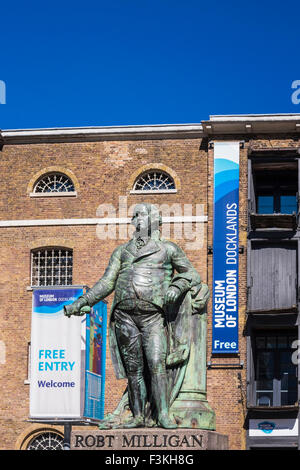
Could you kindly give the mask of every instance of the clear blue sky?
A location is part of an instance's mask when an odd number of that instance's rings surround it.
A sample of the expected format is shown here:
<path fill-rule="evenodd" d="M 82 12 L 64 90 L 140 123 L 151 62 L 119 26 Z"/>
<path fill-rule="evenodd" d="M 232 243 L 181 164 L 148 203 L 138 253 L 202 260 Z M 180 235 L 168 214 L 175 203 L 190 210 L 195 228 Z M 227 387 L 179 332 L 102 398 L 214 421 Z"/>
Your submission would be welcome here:
<path fill-rule="evenodd" d="M 1 2 L 1 26 L 0 79 L 6 83 L 6 104 L 0 104 L 0 129 L 24 128 L 174 123 L 195 123 L 207 118 L 212 114 L 300 113 L 300 105 L 291 103 L 292 81 L 300 79 L 300 1 L 254 1 L 149 0 L 65 1 L 66 0 Z"/>

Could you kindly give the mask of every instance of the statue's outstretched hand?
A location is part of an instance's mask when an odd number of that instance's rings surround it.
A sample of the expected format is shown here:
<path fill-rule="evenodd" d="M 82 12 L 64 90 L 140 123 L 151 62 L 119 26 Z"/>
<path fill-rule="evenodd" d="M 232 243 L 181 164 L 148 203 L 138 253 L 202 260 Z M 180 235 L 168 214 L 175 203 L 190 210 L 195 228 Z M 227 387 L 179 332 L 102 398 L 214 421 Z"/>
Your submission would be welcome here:
<path fill-rule="evenodd" d="M 76 304 L 76 302 L 72 303 L 74 304 L 66 305 L 64 307 L 64 315 L 68 317 L 70 317 L 73 315 L 78 316 L 82 316 L 91 312 L 91 307 L 87 305 L 88 306 L 83 306 L 78 309 L 78 307 Z"/>
<path fill-rule="evenodd" d="M 170 304 L 175 303 L 180 296 L 181 294 L 180 289 L 174 286 L 172 286 L 168 288 L 168 289 L 165 296 L 165 304 Z"/>

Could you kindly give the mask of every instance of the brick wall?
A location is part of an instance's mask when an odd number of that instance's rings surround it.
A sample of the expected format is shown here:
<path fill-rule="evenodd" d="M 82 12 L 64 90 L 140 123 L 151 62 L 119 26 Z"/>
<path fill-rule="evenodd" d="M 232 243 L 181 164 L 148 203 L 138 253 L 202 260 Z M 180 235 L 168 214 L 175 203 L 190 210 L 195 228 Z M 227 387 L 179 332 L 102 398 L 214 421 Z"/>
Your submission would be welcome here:
<path fill-rule="evenodd" d="M 213 149 L 207 150 L 207 141 L 199 139 L 158 140 L 12 145 L 5 146 L 0 154 L 0 220 L 31 219 L 90 218 L 97 217 L 97 209 L 100 204 L 111 204 L 118 210 L 120 196 L 127 196 L 127 207 L 139 202 L 150 202 L 158 204 L 192 204 L 194 216 L 197 204 L 203 204 L 203 214 L 209 217 L 208 223 L 203 224 L 203 244 L 196 250 L 187 249 L 187 239 L 176 240 L 171 229 L 171 238 L 183 248 L 203 279 L 212 287 L 212 255 L 207 255 L 207 244 L 212 245 L 213 197 Z M 27 377 L 27 345 L 30 340 L 30 327 L 32 292 L 26 289 L 30 284 L 30 250 L 42 246 L 66 246 L 74 250 L 73 284 L 86 284 L 91 286 L 101 277 L 114 248 L 125 240 L 99 240 L 95 225 L 70 226 L 51 226 L 0 228 L 0 255 L 2 270 L 0 278 L 1 316 L 0 340 L 6 344 L 6 362 L 0 365 L 1 397 L 0 402 L 0 449 L 12 449 L 19 444 L 33 426 L 26 422 L 29 411 L 29 385 L 24 383 Z M 208 401 L 216 412 L 218 431 L 229 435 L 231 449 L 245 449 L 245 432 L 243 428 L 246 416 L 245 395 L 246 380 L 245 369 L 209 369 L 207 373 Z M 246 346 L 243 334 L 246 318 L 247 176 L 247 154 L 249 145 L 264 146 L 290 146 L 296 144 L 292 137 L 268 138 L 258 136 L 246 142 L 240 158 L 240 244 L 245 246 L 245 253 L 239 256 L 239 315 L 240 357 L 214 358 L 214 361 L 225 363 L 242 360 L 246 366 Z M 35 198 L 28 196 L 35 177 L 50 168 L 60 168 L 74 176 L 77 193 L 77 197 L 55 197 Z M 170 169 L 180 190 L 174 194 L 148 195 L 130 194 L 131 185 L 137 172 L 156 164 L 161 168 Z M 112 411 L 118 403 L 127 382 L 115 380 L 109 353 L 107 355 L 106 388 L 106 412 Z M 211 300 L 208 310 L 207 360 L 211 359 Z M 230 140 L 242 140 L 241 136 L 230 136 Z M 112 300 L 111 295 L 108 299 L 108 309 Z"/>
<path fill-rule="evenodd" d="M 0 220 L 79 218 L 96 218 L 99 204 L 112 204 L 117 210 L 118 217 L 119 196 L 126 196 L 128 207 L 142 201 L 159 204 L 192 204 L 194 216 L 196 204 L 202 204 L 206 215 L 206 202 L 207 156 L 205 150 L 200 150 L 201 140 L 197 139 L 183 140 L 170 140 L 122 142 L 70 143 L 5 146 L 1 152 L 0 171 L 2 178 L 0 198 Z M 2 386 L 0 413 L 0 447 L 7 449 L 14 448 L 16 442 L 20 443 L 20 434 L 25 434 L 30 425 L 26 421 L 29 411 L 29 385 L 24 383 L 27 377 L 27 345 L 30 340 L 30 328 L 32 292 L 26 289 L 30 284 L 30 250 L 43 246 L 65 246 L 74 249 L 73 284 L 85 284 L 92 286 L 102 275 L 114 248 L 126 240 L 98 240 L 96 226 L 74 226 L 14 227 L 0 229 L 0 252 L 3 269 L 0 280 L 2 313 L 1 318 L 1 339 L 6 345 L 6 362 L 0 366 L 0 378 Z M 130 194 L 132 174 L 156 164 L 162 169 L 171 170 L 179 189 L 176 194 L 147 195 Z M 56 197 L 34 198 L 29 195 L 35 176 L 54 168 L 63 169 L 76 177 L 77 197 Z M 124 380 L 116 381 L 108 353 L 106 376 L 106 412 L 112 411 L 118 403 L 126 384 Z M 171 227 L 171 238 L 183 248 L 206 281 L 206 232 L 207 224 L 203 224 L 203 242 L 201 250 L 186 250 L 186 239 L 176 240 Z M 108 310 L 112 300 L 111 295 L 108 299 Z"/>

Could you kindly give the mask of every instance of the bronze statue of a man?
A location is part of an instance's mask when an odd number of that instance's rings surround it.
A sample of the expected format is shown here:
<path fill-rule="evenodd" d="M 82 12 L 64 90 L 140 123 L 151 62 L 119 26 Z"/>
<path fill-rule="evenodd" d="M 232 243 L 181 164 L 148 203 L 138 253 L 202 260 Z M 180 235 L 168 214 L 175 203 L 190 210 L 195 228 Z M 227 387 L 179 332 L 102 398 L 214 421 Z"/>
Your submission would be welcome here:
<path fill-rule="evenodd" d="M 161 239 L 159 228 L 162 220 L 155 205 L 143 203 L 135 206 L 132 222 L 136 229 L 131 240 L 115 249 L 103 276 L 91 289 L 72 304 L 64 307 L 66 316 L 84 314 L 87 310 L 87 306 L 91 307 L 115 291 L 111 314 L 109 338 L 111 355 L 117 378 L 128 378 L 128 399 L 132 417 L 121 426 L 126 428 L 145 427 L 146 402 L 151 401 L 156 410 L 156 424 L 164 428 L 177 428 L 176 424 L 169 416 L 169 394 L 167 372 L 167 356 L 170 352 L 167 330 L 168 317 L 174 305 L 193 287 L 201 285 L 201 278 L 184 253 L 175 243 Z"/>

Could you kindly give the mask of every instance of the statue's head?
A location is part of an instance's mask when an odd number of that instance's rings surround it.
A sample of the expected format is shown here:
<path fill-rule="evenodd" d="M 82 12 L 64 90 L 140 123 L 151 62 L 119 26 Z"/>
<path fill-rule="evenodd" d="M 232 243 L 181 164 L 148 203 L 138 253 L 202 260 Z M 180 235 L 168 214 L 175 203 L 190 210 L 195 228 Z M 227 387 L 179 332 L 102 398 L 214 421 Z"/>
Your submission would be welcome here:
<path fill-rule="evenodd" d="M 140 203 L 135 206 L 133 213 L 132 220 L 132 224 L 136 227 L 136 231 L 145 234 L 149 235 L 155 231 L 159 230 L 159 227 L 162 223 L 161 217 L 157 208 L 154 204 L 144 203 Z"/>

